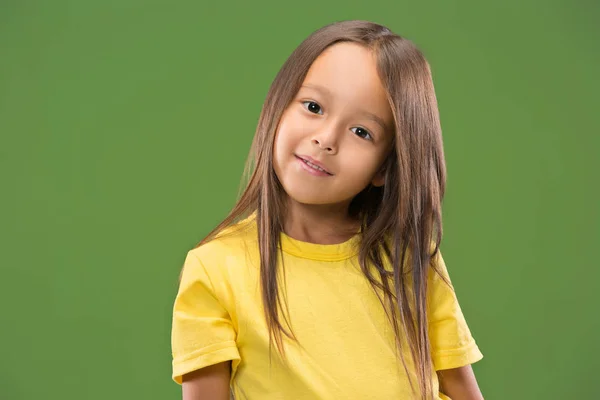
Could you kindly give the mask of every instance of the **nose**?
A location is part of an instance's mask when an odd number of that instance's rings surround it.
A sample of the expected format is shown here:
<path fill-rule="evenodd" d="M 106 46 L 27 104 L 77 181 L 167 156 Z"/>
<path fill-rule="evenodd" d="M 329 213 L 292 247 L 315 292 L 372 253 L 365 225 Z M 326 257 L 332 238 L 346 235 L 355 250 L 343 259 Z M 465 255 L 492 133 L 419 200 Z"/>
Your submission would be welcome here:
<path fill-rule="evenodd" d="M 329 129 L 326 131 L 322 131 L 314 135 L 311 141 L 312 144 L 319 147 L 320 150 L 324 151 L 329 154 L 336 154 L 338 150 L 338 140 L 337 135 L 334 129 Z"/>

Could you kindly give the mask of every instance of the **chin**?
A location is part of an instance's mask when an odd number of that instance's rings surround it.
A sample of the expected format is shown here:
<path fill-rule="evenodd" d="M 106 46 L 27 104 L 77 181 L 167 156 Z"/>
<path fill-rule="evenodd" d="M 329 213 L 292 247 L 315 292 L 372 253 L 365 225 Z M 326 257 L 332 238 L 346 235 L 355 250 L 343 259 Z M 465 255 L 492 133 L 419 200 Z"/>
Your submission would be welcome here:
<path fill-rule="evenodd" d="M 335 203 L 335 201 L 332 202 L 328 199 L 318 195 L 288 193 L 288 196 L 297 203 L 309 205 L 323 205 Z"/>
<path fill-rule="evenodd" d="M 306 186 L 301 188 L 284 188 L 288 196 L 297 203 L 309 205 L 327 205 L 336 204 L 344 201 L 344 199 L 338 196 L 334 196 L 326 191 L 314 189 L 310 189 Z"/>

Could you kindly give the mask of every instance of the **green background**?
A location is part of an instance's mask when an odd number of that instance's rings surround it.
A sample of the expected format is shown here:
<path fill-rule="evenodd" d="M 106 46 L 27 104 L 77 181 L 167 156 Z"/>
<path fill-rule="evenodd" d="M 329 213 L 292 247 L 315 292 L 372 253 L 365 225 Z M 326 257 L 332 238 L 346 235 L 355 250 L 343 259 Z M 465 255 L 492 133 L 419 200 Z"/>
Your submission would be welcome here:
<path fill-rule="evenodd" d="M 305 37 L 318 28 L 336 20 L 365 19 L 378 22 L 415 41 L 431 62 L 439 100 L 449 177 L 444 209 L 445 235 L 442 249 L 467 320 L 485 358 L 473 366 L 486 399 L 594 399 L 599 350 L 598 283 L 600 276 L 596 254 L 599 238 L 599 139 L 600 3 L 589 1 L 427 1 L 314 2 L 92 1 L 5 1 L 0 2 L 0 100 L 1 256 L 0 399 L 180 399 L 180 388 L 171 381 L 170 330 L 171 309 L 184 256 L 234 205 L 243 165 L 267 89 L 284 60 Z"/>

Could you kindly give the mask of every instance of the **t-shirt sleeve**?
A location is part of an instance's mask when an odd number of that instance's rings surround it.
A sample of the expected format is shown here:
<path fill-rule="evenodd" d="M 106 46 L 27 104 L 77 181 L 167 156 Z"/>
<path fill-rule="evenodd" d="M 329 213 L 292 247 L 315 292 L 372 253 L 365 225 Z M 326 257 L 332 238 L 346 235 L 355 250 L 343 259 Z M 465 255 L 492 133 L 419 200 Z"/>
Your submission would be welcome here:
<path fill-rule="evenodd" d="M 438 270 L 447 282 L 439 274 L 432 270 L 430 274 L 428 301 L 429 313 L 429 332 L 433 361 L 435 370 L 441 370 L 462 367 L 481 360 L 483 356 L 471 334 L 459 304 L 444 261 L 439 251 L 432 260 Z"/>
<path fill-rule="evenodd" d="M 230 316 L 225 307 L 222 296 L 215 289 L 215 285 L 220 288 L 224 286 L 216 282 L 216 277 L 210 275 L 194 250 L 190 250 L 187 254 L 184 264 L 179 289 L 174 304 L 171 336 L 172 352 L 172 379 L 181 385 L 183 375 L 207 366 L 230 360 L 239 360 L 240 356 L 236 344 L 236 332 Z"/>

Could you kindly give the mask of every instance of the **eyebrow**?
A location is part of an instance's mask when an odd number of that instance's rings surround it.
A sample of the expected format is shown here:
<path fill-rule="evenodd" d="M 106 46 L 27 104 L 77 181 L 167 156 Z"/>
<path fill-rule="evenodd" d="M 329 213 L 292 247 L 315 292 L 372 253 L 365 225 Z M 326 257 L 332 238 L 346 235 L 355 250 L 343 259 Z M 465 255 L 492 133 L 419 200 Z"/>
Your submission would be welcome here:
<path fill-rule="evenodd" d="M 369 119 L 379 124 L 384 130 L 388 130 L 388 127 L 384 120 L 378 116 L 370 112 L 361 109 L 361 114 L 362 114 Z M 316 90 L 329 97 L 333 97 L 331 91 L 325 87 L 320 85 L 310 84 L 303 84 L 300 88 L 306 88 Z"/>

